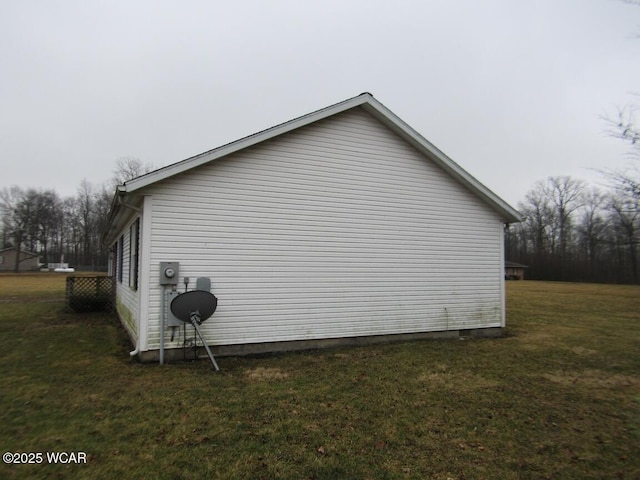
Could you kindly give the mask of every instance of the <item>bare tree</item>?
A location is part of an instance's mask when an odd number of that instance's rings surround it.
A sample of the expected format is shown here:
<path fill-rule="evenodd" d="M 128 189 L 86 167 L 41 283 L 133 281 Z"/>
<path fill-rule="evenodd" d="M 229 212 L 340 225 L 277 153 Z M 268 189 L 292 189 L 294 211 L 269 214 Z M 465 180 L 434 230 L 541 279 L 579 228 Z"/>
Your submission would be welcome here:
<path fill-rule="evenodd" d="M 537 182 L 534 187 L 526 195 L 524 202 L 520 202 L 518 206 L 524 218 L 522 225 L 526 231 L 533 251 L 537 256 L 542 256 L 547 253 L 549 234 L 548 227 L 551 222 L 552 211 L 547 200 L 544 195 L 541 188 L 542 182 Z"/>
<path fill-rule="evenodd" d="M 552 205 L 555 211 L 553 217 L 556 222 L 554 229 L 557 237 L 558 253 L 562 264 L 567 253 L 567 246 L 570 239 L 572 214 L 576 210 L 582 205 L 582 193 L 584 189 L 584 182 L 567 176 L 561 176 L 559 177 L 549 177 L 546 184 L 543 185 L 543 192 Z"/>
<path fill-rule="evenodd" d="M 618 267 L 624 258 L 625 266 L 631 262 L 629 221 L 627 217 L 621 217 L 621 193 L 616 196 L 616 202 L 612 202 L 613 194 L 596 188 L 588 188 L 584 182 L 570 177 L 550 177 L 544 180 L 537 181 L 527 193 L 524 201 L 518 206 L 525 219 L 522 223 L 509 226 L 509 231 L 505 238 L 511 259 L 529 265 L 529 278 L 536 279 L 582 281 L 632 281 L 631 277 Z M 625 207 L 627 212 L 630 204 L 628 200 Z"/>
<path fill-rule="evenodd" d="M 41 250 L 45 263 L 49 262 L 49 247 L 59 227 L 61 219 L 61 203 L 58 194 L 52 190 L 38 191 L 32 198 L 34 211 L 33 220 L 33 232 L 34 238 Z"/>
<path fill-rule="evenodd" d="M 634 283 L 638 283 L 640 275 L 638 271 L 638 246 L 640 242 L 640 172 L 636 169 L 629 169 L 622 172 L 610 173 L 608 177 L 611 184 L 612 192 L 609 205 L 613 221 L 621 243 L 621 247 L 627 251 L 626 260 L 631 278 Z"/>
<path fill-rule="evenodd" d="M 106 185 L 104 185 L 96 190 L 94 206 L 95 224 L 95 232 L 96 237 L 95 242 L 98 248 L 102 266 L 106 266 L 106 260 L 108 257 L 108 246 L 105 246 L 102 241 L 102 234 L 106 231 L 113 193 Z"/>
<path fill-rule="evenodd" d="M 579 248 L 582 258 L 587 263 L 587 267 L 590 280 L 596 281 L 598 274 L 597 270 L 599 261 L 606 238 L 608 223 L 606 216 L 607 196 L 596 187 L 592 187 L 584 191 L 583 196 L 583 204 L 579 211 L 579 216 L 576 229 Z"/>
<path fill-rule="evenodd" d="M 61 255 L 63 253 L 72 258 L 75 265 L 79 265 L 79 257 L 81 249 L 82 233 L 80 216 L 78 207 L 79 203 L 77 197 L 69 197 L 64 199 L 62 206 L 62 215 L 63 219 L 61 229 L 61 234 L 60 243 L 62 247 Z"/>
<path fill-rule="evenodd" d="M 3 234 L 3 243 L 2 248 L 13 246 L 16 246 L 16 221 L 16 210 L 18 204 L 24 196 L 24 190 L 16 185 L 9 187 L 4 187 L 0 192 L 0 213 L 2 214 Z"/>
<path fill-rule="evenodd" d="M 2 212 L 3 224 L 3 230 L 7 236 L 7 240 L 12 243 L 3 246 L 13 246 L 16 250 L 16 260 L 14 266 L 14 272 L 19 272 L 20 254 L 24 239 L 27 233 L 28 223 L 28 211 L 25 210 L 26 205 L 24 201 L 26 193 L 23 189 L 17 186 L 13 186 L 8 188 L 4 187 L 0 193 L 0 208 Z"/>
<path fill-rule="evenodd" d="M 635 155 L 640 154 L 640 128 L 638 124 L 637 116 L 640 112 L 640 108 L 636 103 L 631 103 L 624 107 L 618 109 L 617 113 L 613 118 L 608 116 L 603 118 L 609 127 L 608 133 L 612 136 L 627 141 L 635 148 Z"/>
<path fill-rule="evenodd" d="M 619 233 L 620 242 L 622 247 L 626 250 L 626 258 L 631 281 L 638 283 L 639 276 L 638 271 L 638 246 L 639 242 L 638 233 L 638 223 L 640 219 L 640 206 L 628 198 L 618 197 L 614 195 L 611 202 L 611 210 L 615 213 L 614 217 L 616 229 Z"/>
<path fill-rule="evenodd" d="M 153 167 L 151 163 L 144 164 L 139 158 L 126 156 L 128 157 L 121 157 L 116 160 L 115 167 L 113 171 L 114 176 L 112 182 L 114 187 L 123 184 L 127 181 L 142 175 L 151 171 Z"/>
<path fill-rule="evenodd" d="M 20 268 L 20 263 L 23 259 L 20 253 L 24 247 L 30 250 L 35 250 L 38 242 L 38 226 L 36 220 L 36 213 L 39 194 L 35 189 L 24 190 L 19 187 L 15 186 L 10 188 L 5 188 L 0 195 L 3 215 L 4 228 L 8 233 L 16 252 L 14 271 L 18 272 Z"/>
<path fill-rule="evenodd" d="M 93 242 L 95 235 L 93 235 L 95 224 L 94 218 L 95 195 L 95 189 L 93 185 L 85 179 L 83 179 L 78 190 L 77 198 L 78 218 L 80 222 L 81 233 L 84 257 L 83 262 L 86 264 L 92 264 L 94 251 L 97 245 Z"/>

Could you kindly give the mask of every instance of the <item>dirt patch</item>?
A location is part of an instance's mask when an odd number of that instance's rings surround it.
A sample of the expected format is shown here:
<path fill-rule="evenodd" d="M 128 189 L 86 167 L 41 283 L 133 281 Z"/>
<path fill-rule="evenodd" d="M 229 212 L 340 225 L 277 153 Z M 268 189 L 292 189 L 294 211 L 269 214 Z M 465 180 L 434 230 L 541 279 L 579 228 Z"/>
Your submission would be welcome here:
<path fill-rule="evenodd" d="M 450 372 L 446 366 L 442 365 L 437 367 L 437 371 L 423 374 L 417 377 L 417 381 L 424 384 L 429 388 L 434 388 L 441 389 L 445 388 L 454 389 L 457 391 L 468 391 L 478 389 L 490 388 L 498 386 L 498 382 L 486 378 L 479 375 L 468 372 Z"/>
<path fill-rule="evenodd" d="M 574 353 L 574 354 L 582 356 L 587 356 L 592 355 L 597 353 L 597 351 L 595 350 L 590 349 L 582 347 L 575 347 L 570 350 Z"/>
<path fill-rule="evenodd" d="M 351 355 L 347 353 L 335 353 L 334 356 L 334 358 L 343 359 L 347 359 L 351 358 Z"/>
<path fill-rule="evenodd" d="M 600 370 L 586 370 L 581 372 L 560 372 L 543 374 L 542 377 L 554 383 L 567 386 L 575 385 L 580 386 L 584 386 L 592 388 L 607 388 L 630 387 L 640 388 L 640 376 L 634 375 L 626 375 L 616 374 L 612 375 Z"/>
<path fill-rule="evenodd" d="M 246 376 L 251 380 L 256 381 L 278 380 L 287 378 L 289 375 L 288 373 L 276 368 L 270 368 L 258 367 L 253 369 L 245 371 Z"/>
<path fill-rule="evenodd" d="M 518 339 L 521 342 L 522 348 L 529 349 L 545 348 L 549 346 L 549 344 L 553 343 L 555 339 L 552 334 L 538 331 L 528 331 L 524 332 L 519 332 L 513 337 Z"/>

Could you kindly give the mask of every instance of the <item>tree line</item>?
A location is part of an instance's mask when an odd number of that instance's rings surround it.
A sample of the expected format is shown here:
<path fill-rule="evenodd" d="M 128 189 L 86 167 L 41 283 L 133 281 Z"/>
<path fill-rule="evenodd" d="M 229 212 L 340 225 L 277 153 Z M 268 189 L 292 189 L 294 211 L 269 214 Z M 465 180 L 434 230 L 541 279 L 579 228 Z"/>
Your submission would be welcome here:
<path fill-rule="evenodd" d="M 640 241 L 640 169 L 637 164 L 624 170 L 602 172 L 605 189 L 591 186 L 581 180 L 568 177 L 552 177 L 536 182 L 517 207 L 525 219 L 520 223 L 507 226 L 505 233 L 505 252 L 508 259 L 528 266 L 526 277 L 532 279 L 568 281 L 621 283 L 640 283 L 639 247 Z M 631 147 L 630 155 L 635 161 L 640 160 L 640 133 L 636 115 L 640 110 L 636 103 L 619 110 L 617 117 L 604 119 L 612 136 L 628 143 Z"/>
<path fill-rule="evenodd" d="M 113 193 L 105 187 L 97 187 L 84 180 L 78 189 L 77 195 L 64 198 L 60 197 L 54 190 L 47 190 L 30 188 L 26 189 L 17 186 L 5 187 L 0 193 L 0 199 L 2 206 L 2 248 L 15 247 L 30 252 L 37 253 L 41 262 L 46 264 L 63 262 L 86 269 L 97 270 L 107 265 L 107 251 L 100 240 L 100 232 L 104 231 Z M 20 265 L 17 261 L 13 267 L 14 271 L 20 270 Z"/>
<path fill-rule="evenodd" d="M 628 172 L 610 172 L 604 175 L 610 185 L 604 189 L 589 185 L 581 180 L 566 176 L 549 178 L 536 182 L 518 205 L 518 209 L 525 219 L 520 223 L 508 225 L 505 232 L 505 250 L 507 259 L 527 265 L 526 278 L 532 279 L 587 282 L 626 283 L 640 283 L 640 272 L 638 259 L 640 239 L 640 176 L 637 171 Z"/>
<path fill-rule="evenodd" d="M 144 165 L 138 158 L 124 157 L 116 161 L 113 179 L 101 185 L 95 185 L 85 179 L 81 183 L 75 196 L 60 197 L 55 190 L 49 189 L 22 188 L 18 186 L 4 187 L 0 190 L 0 244 L 2 248 L 18 247 L 18 249 L 38 254 L 41 263 L 67 263 L 79 270 L 105 270 L 108 263 L 108 247 L 103 244 L 101 238 L 105 229 L 116 185 L 151 170 L 151 165 Z M 17 256 L 13 271 L 21 271 L 21 266 Z"/>

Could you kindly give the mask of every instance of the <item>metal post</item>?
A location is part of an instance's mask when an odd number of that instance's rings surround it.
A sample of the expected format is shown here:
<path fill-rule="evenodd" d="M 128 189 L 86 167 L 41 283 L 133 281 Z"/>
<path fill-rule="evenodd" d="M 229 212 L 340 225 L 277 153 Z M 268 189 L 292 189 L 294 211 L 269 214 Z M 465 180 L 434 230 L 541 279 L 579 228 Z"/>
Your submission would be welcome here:
<path fill-rule="evenodd" d="M 159 360 L 159 364 L 164 364 L 164 330 L 166 311 L 166 305 L 167 301 L 166 294 L 166 287 L 164 284 L 162 287 L 161 309 L 160 328 L 160 339 Z"/>
<path fill-rule="evenodd" d="M 210 349 L 207 344 L 205 339 L 202 334 L 199 328 L 200 313 L 197 311 L 191 313 L 190 318 L 191 322 L 202 341 L 208 355 L 213 365 L 218 372 L 219 368 Z"/>

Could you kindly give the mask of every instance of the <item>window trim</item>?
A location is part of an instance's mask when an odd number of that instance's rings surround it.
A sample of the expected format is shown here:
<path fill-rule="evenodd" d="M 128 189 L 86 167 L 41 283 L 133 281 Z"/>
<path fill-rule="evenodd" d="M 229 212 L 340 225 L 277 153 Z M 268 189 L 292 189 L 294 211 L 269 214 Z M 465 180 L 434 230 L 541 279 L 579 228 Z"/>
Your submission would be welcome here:
<path fill-rule="evenodd" d="M 117 247 L 118 251 L 117 256 L 117 281 L 122 284 L 123 280 L 123 265 L 124 239 L 124 235 L 121 235 L 118 241 L 118 245 Z"/>
<path fill-rule="evenodd" d="M 140 220 L 139 216 L 134 223 L 132 223 L 130 227 L 130 236 L 129 259 L 129 285 L 131 289 L 136 290 L 138 289 L 139 265 Z"/>

